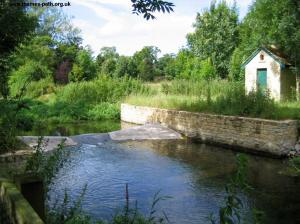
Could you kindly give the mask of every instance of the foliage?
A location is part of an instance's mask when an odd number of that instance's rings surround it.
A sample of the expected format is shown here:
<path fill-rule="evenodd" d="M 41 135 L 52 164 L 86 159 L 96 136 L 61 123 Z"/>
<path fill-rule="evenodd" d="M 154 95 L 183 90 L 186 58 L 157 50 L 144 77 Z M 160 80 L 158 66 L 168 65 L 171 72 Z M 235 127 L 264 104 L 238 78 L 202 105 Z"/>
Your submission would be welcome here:
<path fill-rule="evenodd" d="M 117 62 L 118 64 L 119 59 L 119 55 L 117 52 L 115 47 L 104 47 L 100 49 L 100 52 L 96 58 L 96 62 L 98 73 L 104 75 L 108 75 L 113 76 L 114 72 L 115 73 Z"/>
<path fill-rule="evenodd" d="M 45 147 L 47 144 L 43 137 L 39 137 L 38 140 L 37 144 L 34 148 L 35 152 L 32 157 L 29 158 L 26 163 L 25 172 L 31 172 L 38 176 L 42 178 L 44 185 L 45 196 L 48 192 L 53 179 L 59 170 L 65 163 L 67 160 L 69 156 L 69 152 L 65 149 L 64 145 L 64 141 L 61 142 L 54 151 L 48 154 L 45 150 Z"/>
<path fill-rule="evenodd" d="M 194 25 L 195 29 L 195 32 L 188 35 L 187 37 L 189 46 L 195 55 L 199 57 L 203 60 L 210 57 L 219 77 L 226 78 L 229 72 L 229 60 L 239 41 L 238 28 L 238 15 L 237 10 L 235 4 L 231 7 L 227 5 L 226 1 L 222 1 L 218 4 L 216 4 L 216 1 L 213 1 L 209 9 L 207 9 L 196 17 L 196 21 Z"/>
<path fill-rule="evenodd" d="M 47 121 L 64 123 L 67 122 L 72 122 L 80 120 L 91 120 L 118 119 L 120 116 L 120 112 L 119 103 L 123 98 L 132 93 L 145 93 L 149 91 L 149 88 L 145 86 L 140 81 L 128 77 L 114 78 L 106 76 L 102 76 L 92 81 L 86 81 L 71 83 L 63 87 L 57 87 L 45 90 L 54 93 L 42 96 L 37 99 L 24 99 L 31 109 L 27 111 L 22 111 L 23 117 L 29 119 L 39 122 Z M 34 89 L 33 82 L 28 86 L 28 90 L 25 96 L 30 97 L 40 90 Z"/>
<path fill-rule="evenodd" d="M 280 120 L 285 119 L 300 119 L 300 102 L 274 102 L 274 100 L 270 98 L 269 94 L 260 91 L 256 92 L 245 93 L 244 84 L 243 82 L 232 82 L 225 80 L 212 80 L 208 82 L 204 80 L 194 81 L 196 80 L 179 80 L 161 83 L 161 92 L 149 91 L 146 94 L 132 95 L 128 97 L 124 100 L 128 103 L 144 106 L 148 106 L 171 109 L 184 110 L 195 112 L 204 112 L 216 114 L 231 115 L 251 117 L 255 117 Z M 155 89 L 160 89 L 156 85 Z"/>
<path fill-rule="evenodd" d="M 87 112 L 87 116 L 89 120 L 99 120 L 112 119 L 116 119 L 116 120 L 120 118 L 120 112 L 119 105 L 106 102 L 105 102 L 98 104 L 93 107 Z"/>
<path fill-rule="evenodd" d="M 215 113 L 221 113 L 227 115 L 231 115 L 231 114 L 235 115 L 255 117 L 270 118 L 274 117 L 275 110 L 275 104 L 274 100 L 270 98 L 269 94 L 261 91 L 253 91 L 246 95 L 243 83 L 241 84 L 237 84 L 233 84 L 231 89 L 227 92 L 216 98 L 215 102 L 213 104 L 213 109 Z"/>
<path fill-rule="evenodd" d="M 241 210 L 244 206 L 240 197 L 238 193 L 247 193 L 253 189 L 247 182 L 247 177 L 248 161 L 246 156 L 242 154 L 238 154 L 236 157 L 237 169 L 236 173 L 230 181 L 225 188 L 226 193 L 225 200 L 225 205 L 219 209 L 219 221 L 218 223 L 223 224 L 228 224 L 241 223 L 242 218 L 241 215 Z M 261 223 L 263 216 L 262 212 L 254 208 L 253 215 L 253 221 L 258 224 Z M 209 215 L 209 221 L 213 224 L 217 223 L 213 214 Z"/>
<path fill-rule="evenodd" d="M 166 54 L 162 56 L 164 57 L 159 58 L 157 63 L 158 75 L 164 77 L 166 77 L 166 79 L 173 79 L 176 75 L 175 60 L 176 62 L 176 55 L 172 54 Z"/>
<path fill-rule="evenodd" d="M 16 136 L 17 129 L 27 129 L 31 127 L 32 121 L 28 119 L 24 119 L 21 112 L 28 110 L 28 105 L 19 98 L 17 99 L 0 99 L 0 154 L 7 152 L 13 152 L 19 149 L 23 146 L 19 139 Z"/>
<path fill-rule="evenodd" d="M 142 91 L 143 87 L 141 82 L 138 80 L 136 80 L 126 77 L 119 78 L 117 79 L 106 76 L 101 76 L 94 81 L 75 83 L 71 83 L 58 91 L 57 96 L 60 101 L 64 101 L 70 103 L 78 101 L 84 103 L 90 103 L 92 104 L 104 102 L 117 102 L 123 97 L 128 95 L 133 92 L 137 92 Z"/>
<path fill-rule="evenodd" d="M 216 70 L 212 63 L 210 58 L 207 59 L 200 62 L 200 70 L 196 77 L 194 78 L 199 79 L 208 80 L 212 80 L 216 78 Z"/>
<path fill-rule="evenodd" d="M 137 206 L 137 201 L 134 209 L 131 209 L 129 203 L 128 189 L 128 185 L 126 185 L 126 204 L 121 212 L 114 215 L 113 219 L 111 223 L 114 224 L 151 224 L 166 223 L 170 223 L 167 216 L 165 212 L 162 211 L 163 215 L 164 216 L 157 216 L 157 212 L 156 207 L 159 202 L 169 199 L 171 197 L 165 196 L 159 196 L 160 192 L 159 191 L 155 193 L 151 206 L 150 212 L 148 217 L 145 216 L 139 213 Z"/>
<path fill-rule="evenodd" d="M 78 52 L 74 62 L 73 67 L 69 75 L 69 80 L 74 82 L 85 81 L 83 80 L 87 81 L 93 79 L 96 75 L 96 68 L 93 59 L 92 55 L 92 51 L 88 48 L 86 49 L 82 49 Z"/>
<path fill-rule="evenodd" d="M 163 13 L 168 12 L 169 14 L 172 10 L 173 11 L 174 4 L 170 2 L 159 0 L 131 0 L 133 9 L 133 13 L 138 15 L 141 14 L 142 14 L 144 18 L 148 20 L 151 19 L 155 19 L 155 16 L 152 14 L 157 11 L 159 12 L 162 11 Z"/>
<path fill-rule="evenodd" d="M 118 77 L 127 76 L 136 77 L 135 73 L 136 73 L 135 71 L 131 69 L 132 59 L 129 57 L 124 56 L 120 56 L 117 61 L 115 67 L 113 75 L 114 77 Z"/>
<path fill-rule="evenodd" d="M 26 91 L 25 96 L 32 99 L 37 98 L 41 96 L 54 93 L 56 89 L 56 87 L 51 76 L 47 76 L 47 77 L 38 81 L 33 81 L 28 84 Z"/>
<path fill-rule="evenodd" d="M 133 56 L 133 62 L 135 65 L 137 69 L 138 75 L 138 77 L 142 79 L 142 80 L 149 81 L 153 80 L 157 73 L 156 66 L 157 60 L 157 56 L 160 51 L 157 47 L 150 46 L 146 46 L 148 47 L 144 47 L 141 51 L 136 52 Z"/>
<path fill-rule="evenodd" d="M 64 12 L 61 8 L 55 7 L 32 7 L 28 10 L 30 14 L 38 18 L 38 25 L 36 28 L 35 33 L 39 36 L 49 35 L 53 41 L 58 42 L 62 44 L 73 45 L 80 45 L 82 40 L 80 36 L 80 30 L 74 27 L 71 21 L 71 18 L 66 14 Z M 41 2 L 47 2 L 46 0 L 42 0 Z"/>
<path fill-rule="evenodd" d="M 28 15 L 23 7 L 12 7 L 10 4 L 14 2 L 13 0 L 3 0 L 0 5 L 0 28 L 1 26 L 0 33 L 0 94 L 5 97 L 9 96 L 8 95 L 8 89 L 7 85 L 8 75 L 8 71 L 10 67 L 10 61 L 8 58 L 9 54 L 14 50 L 16 46 L 26 38 L 34 29 L 37 21 L 35 17 Z"/>
<path fill-rule="evenodd" d="M 228 79 L 232 81 L 243 81 L 244 79 L 244 70 L 241 70 L 241 66 L 245 59 L 245 56 L 243 56 L 243 52 L 239 49 L 241 48 L 236 48 L 233 53 L 230 60 L 229 74 Z"/>
<path fill-rule="evenodd" d="M 230 223 L 234 223 L 237 221 L 239 224 L 241 220 L 240 211 L 240 210 L 243 206 L 242 202 L 238 195 L 238 192 L 245 192 L 250 190 L 252 188 L 248 185 L 247 180 L 247 158 L 243 155 L 239 154 L 238 156 L 237 154 L 237 165 L 238 169 L 235 175 L 231 180 L 231 182 L 227 185 L 225 189 L 227 194 L 225 198 L 225 206 L 220 209 L 220 223 L 225 224 Z"/>
<path fill-rule="evenodd" d="M 87 187 L 87 185 L 83 188 L 82 192 L 75 202 L 70 201 L 66 189 L 65 192 L 63 201 L 61 205 L 55 205 L 48 214 L 47 219 L 47 223 L 52 224 L 88 224 L 92 223 L 103 224 L 150 224 L 166 223 L 170 223 L 166 214 L 162 211 L 163 215 L 161 217 L 157 215 L 158 212 L 156 208 L 158 203 L 169 198 L 170 197 L 164 196 L 160 196 L 158 191 L 154 196 L 151 206 L 150 213 L 148 217 L 140 213 L 137 207 L 137 202 L 135 203 L 135 207 L 131 208 L 129 203 L 128 186 L 126 183 L 126 203 L 122 209 L 114 214 L 111 221 L 96 220 L 96 222 L 92 222 L 90 217 L 86 215 L 81 206 Z"/>
<path fill-rule="evenodd" d="M 248 13 L 242 22 L 240 30 L 241 38 L 241 43 L 239 47 L 242 51 L 242 55 L 248 56 L 257 48 L 263 45 L 266 46 L 273 45 L 286 55 L 287 59 L 295 66 L 299 75 L 299 68 L 300 60 L 299 62 L 300 42 L 300 13 L 299 9 L 300 5 L 300 1 L 290 0 L 280 0 L 276 1 L 268 0 L 256 0 L 252 5 Z"/>
<path fill-rule="evenodd" d="M 32 81 L 38 81 L 43 78 L 50 77 L 51 73 L 43 64 L 38 61 L 28 61 L 27 63 L 22 66 L 21 66 L 16 70 L 12 72 L 9 82 L 10 88 L 10 95 L 13 96 L 18 96 L 18 95 L 22 89 L 27 87 Z M 47 80 L 51 82 L 51 79 L 48 78 Z"/>
<path fill-rule="evenodd" d="M 189 79 L 192 75 L 193 74 L 198 74 L 199 72 L 200 66 L 200 62 L 199 58 L 195 57 L 193 53 L 190 50 L 186 49 L 181 49 L 178 54 L 175 61 L 176 77 L 185 79 Z"/>
<path fill-rule="evenodd" d="M 71 202 L 68 195 L 67 190 L 65 190 L 64 196 L 62 204 L 56 204 L 48 211 L 47 216 L 47 223 L 50 224 L 87 224 L 92 223 L 90 219 L 87 215 L 86 216 L 82 210 L 81 206 L 85 193 L 87 189 L 87 185 L 85 185 L 81 193 L 77 199 L 76 201 L 71 204 Z"/>

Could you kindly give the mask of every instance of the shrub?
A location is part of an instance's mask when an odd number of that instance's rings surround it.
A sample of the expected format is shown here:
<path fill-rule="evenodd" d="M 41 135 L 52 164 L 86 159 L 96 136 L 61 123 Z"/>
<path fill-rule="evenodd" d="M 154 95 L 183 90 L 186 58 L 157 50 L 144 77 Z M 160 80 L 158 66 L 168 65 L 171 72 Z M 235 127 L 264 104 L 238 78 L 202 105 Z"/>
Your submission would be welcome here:
<path fill-rule="evenodd" d="M 53 93 L 55 90 L 55 85 L 53 81 L 52 77 L 49 76 L 45 78 L 38 81 L 34 81 L 29 84 L 26 91 L 25 96 L 29 97 L 30 98 L 34 98 L 47 94 Z"/>
<path fill-rule="evenodd" d="M 87 113 L 89 120 L 96 120 L 113 119 L 119 119 L 120 117 L 120 112 L 119 105 L 117 104 L 112 104 L 107 102 L 103 102 L 105 103 L 98 104 L 90 109 Z"/>
<path fill-rule="evenodd" d="M 51 71 L 45 66 L 40 63 L 41 62 L 28 61 L 27 63 L 19 67 L 17 70 L 13 71 L 10 77 L 9 83 L 11 96 L 15 96 L 21 94 L 29 84 L 32 81 L 37 81 L 46 77 L 48 77 L 51 75 Z"/>
<path fill-rule="evenodd" d="M 244 85 L 236 84 L 232 83 L 232 88 L 228 90 L 222 95 L 218 97 L 214 103 L 213 107 L 213 111 L 216 113 L 226 114 L 231 115 L 231 114 L 235 115 L 255 117 L 270 118 L 274 117 L 274 113 L 276 109 L 274 100 L 270 98 L 269 94 L 261 91 L 253 91 L 248 94 L 245 93 Z"/>
<path fill-rule="evenodd" d="M 89 104 L 98 104 L 104 102 L 110 102 L 112 103 L 117 102 L 124 97 L 130 94 L 130 93 L 143 92 L 147 91 L 147 87 L 142 85 L 141 81 L 133 79 L 127 77 L 119 78 L 113 78 L 106 76 L 100 76 L 99 78 L 93 81 L 86 81 L 78 83 L 71 83 L 66 86 L 59 91 L 57 95 L 58 100 L 67 102 L 71 103 L 80 101 L 81 102 Z"/>

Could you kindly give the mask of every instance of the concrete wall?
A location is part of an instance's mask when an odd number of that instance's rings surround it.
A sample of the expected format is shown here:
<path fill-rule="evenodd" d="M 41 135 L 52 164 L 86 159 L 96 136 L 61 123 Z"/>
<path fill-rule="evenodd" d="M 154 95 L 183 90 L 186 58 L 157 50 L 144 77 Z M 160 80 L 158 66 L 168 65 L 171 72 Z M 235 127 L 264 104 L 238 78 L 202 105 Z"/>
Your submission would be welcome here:
<path fill-rule="evenodd" d="M 262 50 L 245 66 L 245 84 L 246 90 L 248 93 L 253 90 L 257 90 L 257 69 L 267 69 L 267 88 L 269 89 L 271 97 L 275 99 L 276 100 L 280 100 L 281 94 L 280 73 L 281 69 L 280 68 L 280 64 L 274 60 L 271 56 Z M 260 60 L 260 56 L 262 53 L 264 56 L 264 60 Z"/>
<path fill-rule="evenodd" d="M 44 223 L 39 217 L 30 205 L 17 188 L 13 183 L 9 181 L 4 179 L 0 179 L 0 202 L 3 206 L 6 211 L 8 217 L 10 222 L 13 224 L 42 224 Z"/>
<path fill-rule="evenodd" d="M 267 154 L 279 157 L 287 156 L 290 151 L 293 150 L 296 144 L 298 136 L 298 121 L 278 121 L 240 117 L 215 115 L 163 109 L 162 109 L 121 104 L 121 120 L 127 122 L 139 124 L 152 123 L 159 123 L 190 137 L 198 139 L 203 142 L 212 143 L 237 148 L 249 150 L 254 153 Z"/>

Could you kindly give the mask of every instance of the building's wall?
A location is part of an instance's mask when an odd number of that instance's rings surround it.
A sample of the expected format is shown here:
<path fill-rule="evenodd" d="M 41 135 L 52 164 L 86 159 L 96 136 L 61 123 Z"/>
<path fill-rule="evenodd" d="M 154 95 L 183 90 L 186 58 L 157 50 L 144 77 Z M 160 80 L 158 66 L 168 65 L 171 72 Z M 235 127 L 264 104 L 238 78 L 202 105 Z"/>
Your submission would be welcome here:
<path fill-rule="evenodd" d="M 267 70 L 267 85 L 268 89 L 270 92 L 270 96 L 276 100 L 280 100 L 281 93 L 280 74 L 281 70 L 280 68 L 280 64 L 277 62 L 270 56 L 265 52 L 264 51 L 260 51 L 245 67 L 245 86 L 247 93 L 248 93 L 253 90 L 255 91 L 257 88 L 257 69 L 262 69 L 266 68 Z M 260 60 L 260 55 L 264 53 L 264 60 Z"/>
<path fill-rule="evenodd" d="M 294 91 L 295 94 L 296 88 L 296 77 L 295 73 L 294 73 L 288 68 L 286 68 L 281 70 L 281 100 L 286 100 L 291 99 L 293 91 Z"/>
<path fill-rule="evenodd" d="M 279 121 L 269 120 L 250 118 L 230 116 L 215 115 L 163 109 L 162 109 L 121 104 L 121 120 L 127 122 L 139 124 L 152 123 L 159 123 L 190 137 L 206 142 L 218 144 L 225 146 L 247 149 L 253 152 L 259 152 L 263 154 L 271 154 L 277 156 L 287 156 L 291 149 L 292 151 L 296 145 L 298 134 L 298 121 Z"/>

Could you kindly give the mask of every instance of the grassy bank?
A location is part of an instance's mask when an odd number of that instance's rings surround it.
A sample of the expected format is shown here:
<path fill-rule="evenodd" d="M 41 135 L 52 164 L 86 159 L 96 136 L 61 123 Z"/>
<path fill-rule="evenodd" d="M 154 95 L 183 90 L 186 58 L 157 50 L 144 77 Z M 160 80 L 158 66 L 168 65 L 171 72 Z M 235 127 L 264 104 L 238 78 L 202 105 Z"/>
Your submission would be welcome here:
<path fill-rule="evenodd" d="M 252 92 L 249 94 L 245 94 L 244 83 L 238 82 L 231 82 L 224 80 L 202 81 L 175 80 L 170 82 L 161 83 L 160 87 L 155 86 L 157 91 L 148 91 L 152 94 L 132 94 L 126 98 L 125 102 L 131 104 L 137 105 L 180 110 L 184 110 L 194 112 L 201 112 L 226 115 L 230 115 L 252 117 L 281 120 L 286 119 L 295 119 L 300 120 L 300 102 L 294 100 L 283 102 L 276 102 L 270 98 L 268 94 L 260 92 Z"/>
<path fill-rule="evenodd" d="M 147 94 L 148 88 L 143 85 L 141 81 L 125 77 L 123 78 L 112 78 L 104 76 L 92 81 L 85 81 L 77 83 L 71 83 L 65 86 L 57 86 L 49 93 L 33 98 L 32 96 L 32 92 L 36 92 L 34 88 L 28 90 L 23 100 L 23 102 L 27 104 L 29 109 L 23 109 L 19 116 L 21 116 L 24 123 L 32 121 L 62 123 L 89 120 L 98 120 L 119 119 L 120 115 L 120 103 L 124 98 L 130 94 L 135 94 L 142 93 Z"/>

